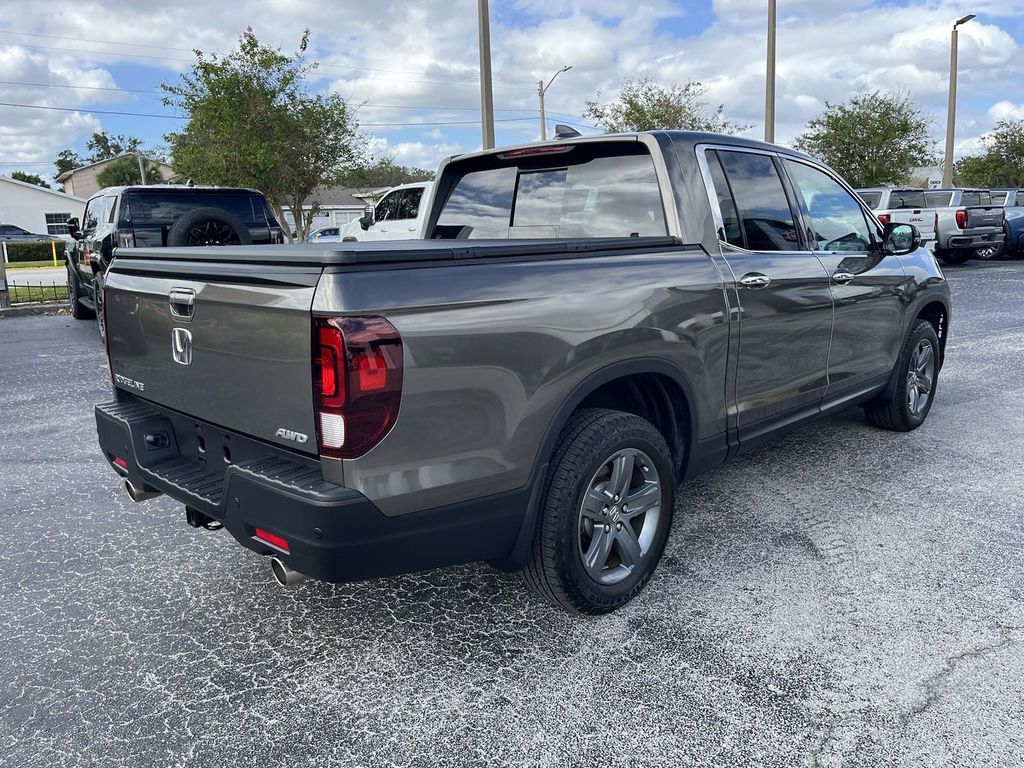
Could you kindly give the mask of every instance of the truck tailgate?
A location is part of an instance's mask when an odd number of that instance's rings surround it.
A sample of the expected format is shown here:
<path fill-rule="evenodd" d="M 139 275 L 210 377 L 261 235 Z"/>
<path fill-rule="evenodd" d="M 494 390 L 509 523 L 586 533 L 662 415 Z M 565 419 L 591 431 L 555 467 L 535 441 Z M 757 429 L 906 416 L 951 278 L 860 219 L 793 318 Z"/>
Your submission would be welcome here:
<path fill-rule="evenodd" d="M 1001 206 L 996 206 L 974 206 L 966 208 L 968 216 L 967 225 L 966 229 L 985 228 L 994 227 L 1001 228 L 1003 224 L 1004 210 Z"/>
<path fill-rule="evenodd" d="M 311 454 L 316 454 L 311 362 L 312 351 L 311 306 L 322 268 L 308 265 L 189 264 L 168 259 L 138 259 L 120 254 L 106 275 L 105 309 L 111 367 L 115 385 L 140 397 L 225 428 Z"/>
<path fill-rule="evenodd" d="M 889 216 L 891 221 L 897 223 L 908 223 L 916 226 L 924 240 L 933 240 L 935 236 L 936 211 L 932 209 L 894 209 L 886 212 Z"/>

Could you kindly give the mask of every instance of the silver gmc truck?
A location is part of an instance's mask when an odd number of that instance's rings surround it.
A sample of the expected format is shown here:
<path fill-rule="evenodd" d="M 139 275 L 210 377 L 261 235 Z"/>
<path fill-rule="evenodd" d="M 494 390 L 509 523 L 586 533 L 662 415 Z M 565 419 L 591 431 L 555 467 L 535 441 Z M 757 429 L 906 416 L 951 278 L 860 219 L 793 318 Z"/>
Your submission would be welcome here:
<path fill-rule="evenodd" d="M 118 250 L 104 284 L 108 355 L 115 399 L 95 408 L 101 450 L 135 501 L 165 493 L 183 503 L 191 526 L 226 530 L 242 545 L 271 560 L 274 576 L 285 585 L 310 577 L 338 583 L 480 560 L 518 571 L 536 592 L 568 610 L 601 614 L 625 604 L 647 584 L 666 544 L 681 482 L 811 418 L 860 404 L 874 425 L 903 432 L 922 424 L 933 402 L 950 322 L 950 293 L 938 265 L 910 224 L 881 226 L 846 183 L 826 167 L 792 150 L 733 137 L 679 132 L 570 138 L 453 157 L 440 167 L 423 241 Z"/>

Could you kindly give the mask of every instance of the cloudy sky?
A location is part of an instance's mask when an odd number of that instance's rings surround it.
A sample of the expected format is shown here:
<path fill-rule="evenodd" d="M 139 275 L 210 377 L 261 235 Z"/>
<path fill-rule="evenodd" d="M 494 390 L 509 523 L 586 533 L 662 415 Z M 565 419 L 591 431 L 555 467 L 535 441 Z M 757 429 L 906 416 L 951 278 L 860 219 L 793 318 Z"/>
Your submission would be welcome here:
<path fill-rule="evenodd" d="M 182 121 L 160 103 L 159 83 L 174 82 L 193 60 L 192 50 L 227 52 L 247 25 L 264 41 L 293 51 L 305 26 L 312 28 L 310 55 L 321 63 L 313 89 L 335 91 L 361 106 L 358 120 L 380 150 L 395 154 L 403 164 L 431 168 L 444 156 L 480 147 L 476 3 L 472 0 L 333 2 L 305 0 L 104 0 L 0 0 L 0 174 L 19 169 L 52 177 L 52 159 L 63 147 L 80 150 L 93 130 L 132 134 L 155 146 Z M 664 82 L 698 79 L 709 85 L 711 101 L 725 104 L 728 118 L 754 124 L 748 135 L 762 136 L 767 0 L 689 0 L 628 3 L 609 0 L 491 0 L 491 27 L 498 144 L 530 141 L 539 137 L 536 82 L 566 64 L 574 66 L 547 93 L 549 117 L 593 131 L 581 116 L 585 101 L 599 91 L 611 95 L 624 79 L 650 75 Z M 777 140 L 789 143 L 827 101 L 843 100 L 859 88 L 908 91 L 935 120 L 932 132 L 940 139 L 944 128 L 951 21 L 973 11 L 979 18 L 961 28 L 958 153 L 970 151 L 999 118 L 1024 115 L 1024 0 L 779 0 Z"/>

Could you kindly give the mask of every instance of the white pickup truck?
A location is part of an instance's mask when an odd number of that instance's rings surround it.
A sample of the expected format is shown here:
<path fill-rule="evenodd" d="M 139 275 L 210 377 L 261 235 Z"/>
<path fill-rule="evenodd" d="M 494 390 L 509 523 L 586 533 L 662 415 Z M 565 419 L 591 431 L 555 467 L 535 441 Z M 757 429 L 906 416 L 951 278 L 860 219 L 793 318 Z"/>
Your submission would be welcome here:
<path fill-rule="evenodd" d="M 416 239 L 421 238 L 427 213 L 430 209 L 430 193 L 433 186 L 433 182 L 416 182 L 393 187 L 373 206 L 367 206 L 365 215 L 358 220 L 348 223 L 343 230 L 341 239 L 345 242 L 364 241 Z"/>
<path fill-rule="evenodd" d="M 911 223 L 919 230 L 923 246 L 934 251 L 936 243 L 937 221 L 937 212 L 928 206 L 924 189 L 901 189 L 882 187 L 856 189 L 857 194 L 872 210 L 883 225 L 890 223 Z"/>

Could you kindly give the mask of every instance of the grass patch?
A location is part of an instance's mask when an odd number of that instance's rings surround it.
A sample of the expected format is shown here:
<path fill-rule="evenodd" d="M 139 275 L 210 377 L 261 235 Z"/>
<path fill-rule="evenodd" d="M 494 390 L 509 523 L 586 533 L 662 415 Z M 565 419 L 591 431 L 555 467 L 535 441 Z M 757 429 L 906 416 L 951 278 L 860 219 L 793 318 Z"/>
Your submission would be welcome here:
<path fill-rule="evenodd" d="M 49 285 L 42 285 L 16 286 L 8 283 L 9 299 L 11 304 L 35 302 L 56 301 L 66 301 L 68 297 L 67 284 Z"/>
<path fill-rule="evenodd" d="M 51 259 L 23 262 L 14 262 L 6 264 L 6 270 L 9 271 L 25 268 L 53 268 L 54 266 L 52 258 Z M 58 258 L 57 267 L 63 266 L 61 260 Z"/>

